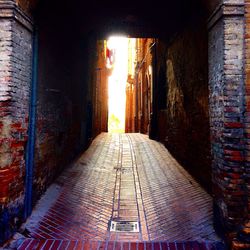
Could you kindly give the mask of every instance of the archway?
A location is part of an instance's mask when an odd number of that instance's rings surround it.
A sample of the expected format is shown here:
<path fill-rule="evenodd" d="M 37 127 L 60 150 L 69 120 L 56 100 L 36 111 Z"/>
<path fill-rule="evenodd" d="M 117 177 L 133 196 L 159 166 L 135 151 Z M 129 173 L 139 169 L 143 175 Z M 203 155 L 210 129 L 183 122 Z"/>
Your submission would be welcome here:
<path fill-rule="evenodd" d="M 39 25 L 39 76 L 38 95 L 37 144 L 38 152 L 35 157 L 36 165 L 33 182 L 33 203 L 37 200 L 60 170 L 60 167 L 71 161 L 83 146 L 87 146 L 89 142 L 101 130 L 93 130 L 93 115 L 96 111 L 92 101 L 93 91 L 91 83 L 94 77 L 92 73 L 96 52 L 95 41 L 99 38 L 110 32 L 110 26 L 114 31 L 121 30 L 135 37 L 143 36 L 164 38 L 169 45 L 175 38 L 175 33 L 182 33 L 183 23 L 198 7 L 194 4 L 187 7 L 184 3 L 169 3 L 170 7 L 168 11 L 169 17 L 164 23 L 172 23 L 168 20 L 175 20 L 175 25 L 170 25 L 166 28 L 161 25 L 163 17 L 167 16 L 164 10 L 158 8 L 150 9 L 138 13 L 132 8 L 128 11 L 117 8 L 118 12 L 108 16 L 100 5 L 94 17 L 91 11 L 83 17 L 79 14 L 79 1 L 77 6 L 68 3 L 61 5 L 40 3 L 35 24 Z M 212 154 L 213 190 L 215 209 L 218 220 L 230 237 L 238 237 L 243 241 L 247 236 L 246 230 L 238 234 L 243 229 L 247 228 L 249 212 L 248 202 L 249 196 L 248 180 L 247 113 L 247 96 L 245 97 L 244 60 L 244 37 L 245 7 L 244 2 L 225 1 L 215 9 L 209 4 L 209 23 L 208 32 L 209 38 L 208 47 L 210 106 L 210 117 Z M 24 152 L 27 139 L 31 66 L 31 51 L 33 23 L 28 16 L 26 5 L 22 1 L 18 1 L 25 11 L 21 9 L 12 1 L 5 1 L 1 5 L 1 23 L 2 29 L 1 38 L 3 43 L 2 58 L 3 62 L 1 98 L 1 140 L 5 142 L 1 154 L 1 183 L 6 184 L 2 189 L 1 202 L 3 209 L 4 218 L 10 218 L 6 221 L 1 221 L 5 228 L 1 235 L 2 240 L 8 238 L 12 229 L 19 225 L 23 206 L 25 184 L 23 180 L 25 172 Z M 158 135 L 157 96 L 160 90 L 153 89 L 153 108 L 150 131 L 152 137 L 156 139 Z M 148 18 L 155 10 L 155 14 L 152 23 Z M 181 102 L 185 103 L 180 92 L 178 92 Z M 153 84 L 157 79 L 153 72 Z M 215 0 L 212 5 L 216 6 Z"/>

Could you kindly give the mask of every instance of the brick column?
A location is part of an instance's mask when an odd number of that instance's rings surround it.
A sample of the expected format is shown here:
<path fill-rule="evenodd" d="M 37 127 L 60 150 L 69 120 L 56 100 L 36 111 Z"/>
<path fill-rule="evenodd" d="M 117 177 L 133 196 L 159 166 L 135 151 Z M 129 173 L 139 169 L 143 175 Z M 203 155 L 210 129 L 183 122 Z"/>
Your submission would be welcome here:
<path fill-rule="evenodd" d="M 245 124 L 244 128 L 245 144 L 245 172 L 244 170 L 245 176 L 245 180 L 246 186 L 245 190 L 247 191 L 247 200 L 248 204 L 247 211 L 247 217 L 241 231 L 239 233 L 239 237 L 238 237 L 240 241 L 235 241 L 234 246 L 238 247 L 242 247 L 242 242 L 249 243 L 243 247 L 250 249 L 250 0 L 245 0 L 245 35 L 244 39 L 245 43 L 245 69 L 244 67 L 245 73 L 245 101 L 244 103 L 245 107 L 244 120 Z"/>
<path fill-rule="evenodd" d="M 27 139 L 28 118 L 29 106 L 29 96 L 31 76 L 32 37 L 32 24 L 30 20 L 17 6 L 14 1 L 0 0 L 0 243 L 9 238 L 13 232 L 20 223 L 23 214 L 24 194 L 25 158 L 25 147 Z"/>
<path fill-rule="evenodd" d="M 237 237 L 248 216 L 247 189 L 247 183 L 245 177 L 246 166 L 245 161 L 245 140 L 244 135 L 245 119 L 244 115 L 245 109 L 244 105 L 245 99 L 244 72 L 244 24 L 245 20 L 244 13 L 244 0 L 225 0 L 217 8 L 209 20 L 209 73 L 210 107 L 211 142 L 213 159 L 212 165 L 213 171 L 213 182 L 215 223 L 221 225 L 226 236 L 230 241 Z"/>

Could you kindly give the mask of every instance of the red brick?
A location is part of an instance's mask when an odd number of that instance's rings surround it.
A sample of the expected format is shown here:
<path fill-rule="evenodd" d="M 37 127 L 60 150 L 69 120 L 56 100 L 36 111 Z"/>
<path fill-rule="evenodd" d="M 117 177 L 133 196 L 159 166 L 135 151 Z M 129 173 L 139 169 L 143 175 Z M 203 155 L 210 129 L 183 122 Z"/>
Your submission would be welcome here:
<path fill-rule="evenodd" d="M 228 128 L 242 128 L 243 126 L 243 124 L 239 122 L 227 122 L 226 124 L 225 122 L 225 127 Z"/>

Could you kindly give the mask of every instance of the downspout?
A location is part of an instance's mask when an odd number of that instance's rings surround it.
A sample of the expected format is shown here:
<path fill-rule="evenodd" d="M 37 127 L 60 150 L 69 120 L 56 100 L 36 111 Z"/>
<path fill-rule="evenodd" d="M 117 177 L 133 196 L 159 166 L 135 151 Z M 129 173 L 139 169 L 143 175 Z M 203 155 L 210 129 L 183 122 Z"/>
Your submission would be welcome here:
<path fill-rule="evenodd" d="M 153 79 L 153 90 L 152 111 L 151 118 L 150 131 L 149 135 L 150 139 L 156 139 L 157 123 L 157 112 L 158 108 L 157 99 L 158 88 L 157 77 L 157 41 L 158 40 L 154 39 L 154 43 L 153 58 Z"/>
<path fill-rule="evenodd" d="M 33 44 L 32 67 L 32 73 L 31 88 L 30 97 L 29 114 L 28 137 L 26 152 L 26 167 L 25 190 L 25 198 L 24 217 L 25 219 L 31 214 L 32 210 L 32 195 L 33 179 L 34 159 L 35 153 L 36 119 L 37 96 L 37 91 L 38 69 L 38 32 L 35 26 L 33 33 Z"/>

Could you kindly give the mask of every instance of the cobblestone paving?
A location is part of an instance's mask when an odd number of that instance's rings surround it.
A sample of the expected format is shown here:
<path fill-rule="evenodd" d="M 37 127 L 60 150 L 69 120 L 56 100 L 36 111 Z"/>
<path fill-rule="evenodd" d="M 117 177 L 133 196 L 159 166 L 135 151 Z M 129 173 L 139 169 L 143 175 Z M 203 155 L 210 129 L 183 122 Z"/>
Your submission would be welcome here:
<path fill-rule="evenodd" d="M 148 139 L 147 135 L 135 134 L 114 134 L 102 133 L 94 141 L 90 147 L 72 166 L 68 167 L 52 186 L 57 190 L 58 196 L 49 199 L 54 189 L 48 191 L 38 204 L 29 220 L 23 226 L 29 233 L 30 240 L 23 241 L 18 249 L 39 249 L 39 245 L 48 244 L 48 249 L 82 249 L 77 247 L 78 243 L 82 245 L 84 241 L 100 247 L 105 242 L 116 242 L 121 247 L 119 242 L 147 242 L 152 241 L 165 242 L 180 242 L 177 244 L 184 244 L 182 248 L 168 248 L 172 249 L 183 249 L 186 243 L 185 249 L 200 249 L 191 246 L 193 242 L 204 242 L 208 244 L 220 241 L 214 231 L 212 224 L 212 199 L 184 169 L 176 162 L 162 144 Z M 125 232 L 109 232 L 110 221 L 134 221 L 139 222 L 139 233 Z M 211 249 L 208 245 L 202 249 Z M 63 248 L 61 244 L 69 244 Z M 138 249 L 138 245 L 133 249 Z M 53 242 L 54 247 L 50 246 Z"/>

